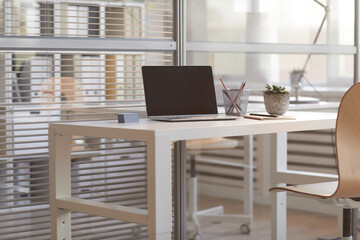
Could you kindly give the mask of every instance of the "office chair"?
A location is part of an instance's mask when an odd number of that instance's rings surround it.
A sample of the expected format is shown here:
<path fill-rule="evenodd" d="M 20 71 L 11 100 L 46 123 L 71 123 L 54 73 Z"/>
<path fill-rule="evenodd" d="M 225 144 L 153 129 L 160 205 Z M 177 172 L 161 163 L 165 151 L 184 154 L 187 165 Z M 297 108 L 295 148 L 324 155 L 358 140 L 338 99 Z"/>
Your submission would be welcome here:
<path fill-rule="evenodd" d="M 249 234 L 251 230 L 252 216 L 252 203 L 250 203 L 248 212 L 251 213 L 247 215 L 233 214 L 224 214 L 224 210 L 223 206 L 219 206 L 201 211 L 198 211 L 197 206 L 198 202 L 197 193 L 197 179 L 196 162 L 199 161 L 219 166 L 244 167 L 248 167 L 248 165 L 221 160 L 207 159 L 196 159 L 196 156 L 204 150 L 226 150 L 236 148 L 239 144 L 238 140 L 226 138 L 212 138 L 210 139 L 204 139 L 187 141 L 187 152 L 190 157 L 190 169 L 189 192 L 189 213 L 188 218 L 190 222 L 194 223 L 195 229 L 190 235 L 190 239 L 195 240 L 201 240 L 200 220 L 219 222 L 224 222 L 239 223 L 240 227 L 240 232 L 243 234 Z M 253 191 L 250 183 L 249 190 L 251 197 Z M 251 170 L 252 172 L 252 165 Z"/>
<path fill-rule="evenodd" d="M 334 206 L 343 207 L 343 227 L 342 240 L 352 240 L 352 212 L 360 208 L 360 202 L 355 200 L 360 200 L 360 112 L 360 83 L 356 83 L 346 92 L 341 101 L 338 112 L 335 130 L 336 163 L 337 165 L 338 179 L 337 181 L 287 186 L 283 187 L 274 187 L 268 190 L 272 192 L 287 191 L 323 199 L 328 199 L 332 201 Z"/>

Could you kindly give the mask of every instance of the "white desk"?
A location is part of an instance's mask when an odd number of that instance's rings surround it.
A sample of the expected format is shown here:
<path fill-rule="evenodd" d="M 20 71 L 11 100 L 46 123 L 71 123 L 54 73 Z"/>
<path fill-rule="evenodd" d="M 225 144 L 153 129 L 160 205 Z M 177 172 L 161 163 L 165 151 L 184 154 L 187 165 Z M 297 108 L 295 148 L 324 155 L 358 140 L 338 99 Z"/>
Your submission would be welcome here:
<path fill-rule="evenodd" d="M 185 223 L 186 210 L 184 192 L 186 171 L 184 157 L 186 140 L 204 138 L 235 136 L 245 136 L 257 134 L 272 134 L 272 185 L 281 184 L 285 182 L 302 182 L 318 180 L 318 176 L 287 170 L 287 159 L 286 155 L 287 145 L 286 132 L 335 128 L 336 113 L 316 113 L 294 112 L 297 120 L 274 120 L 260 121 L 245 119 L 233 121 L 214 121 L 170 123 L 142 120 L 137 124 L 120 124 L 115 121 L 70 123 L 51 124 L 49 129 L 50 167 L 50 206 L 52 226 L 52 239 L 71 239 L 71 210 L 120 220 L 148 225 L 149 239 L 171 240 L 172 218 L 172 194 L 171 143 L 175 142 L 176 185 L 175 202 L 176 208 L 175 227 L 176 231 L 175 237 L 182 240 L 186 238 Z M 147 184 L 148 210 L 120 206 L 79 199 L 71 197 L 70 152 L 70 139 L 72 135 L 113 138 L 142 141 L 147 143 Z M 277 193 L 273 195 L 272 210 L 272 239 L 286 239 L 286 193 Z M 323 181 L 332 178 L 322 173 Z"/>

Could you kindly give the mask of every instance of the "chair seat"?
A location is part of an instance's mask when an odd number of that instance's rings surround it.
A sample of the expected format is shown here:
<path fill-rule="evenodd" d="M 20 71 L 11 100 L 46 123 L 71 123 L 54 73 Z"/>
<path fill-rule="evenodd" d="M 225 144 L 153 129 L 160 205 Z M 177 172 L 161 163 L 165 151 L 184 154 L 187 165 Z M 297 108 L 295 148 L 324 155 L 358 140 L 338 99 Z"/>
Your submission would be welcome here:
<path fill-rule="evenodd" d="M 275 192 L 288 191 L 301 194 L 323 198 L 328 198 L 332 196 L 335 192 L 337 188 L 338 184 L 338 181 L 333 181 L 331 182 L 325 182 L 321 183 L 307 184 L 295 185 L 283 187 L 274 187 L 269 190 L 270 191 Z"/>

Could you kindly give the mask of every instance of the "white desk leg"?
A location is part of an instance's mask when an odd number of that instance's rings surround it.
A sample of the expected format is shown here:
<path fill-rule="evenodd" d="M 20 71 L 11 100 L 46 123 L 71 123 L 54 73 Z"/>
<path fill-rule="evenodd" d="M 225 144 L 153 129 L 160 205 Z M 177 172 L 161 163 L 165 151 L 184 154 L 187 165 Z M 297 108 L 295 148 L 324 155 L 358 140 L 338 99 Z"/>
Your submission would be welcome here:
<path fill-rule="evenodd" d="M 71 143 L 70 136 L 56 135 L 55 136 L 54 131 L 51 127 L 49 130 L 49 138 L 50 174 L 49 178 L 50 182 L 50 202 L 51 224 L 51 240 L 71 240 L 71 212 L 67 210 L 63 210 L 56 207 L 56 199 L 66 197 L 71 197 L 71 158 L 70 147 Z"/>
<path fill-rule="evenodd" d="M 286 240 L 286 224 L 287 220 L 286 213 L 286 192 L 282 192 L 278 193 L 272 193 L 271 199 L 272 198 L 271 208 L 272 220 L 271 222 L 272 226 L 271 230 L 272 236 L 272 240 Z M 280 185 L 283 183 L 277 183 L 276 178 L 278 170 L 287 170 L 287 133 L 279 133 L 277 134 L 271 134 L 271 150 L 272 154 L 271 165 L 271 180 L 272 186 Z"/>
<path fill-rule="evenodd" d="M 147 142 L 147 187 L 148 209 L 148 228 L 149 240 L 167 240 L 171 239 L 172 223 L 172 183 L 171 142 L 169 136 L 160 135 L 154 136 L 152 140 Z"/>
<path fill-rule="evenodd" d="M 244 204 L 244 213 L 245 215 L 249 215 L 251 218 L 250 225 L 250 229 L 252 229 L 253 225 L 253 165 L 254 167 L 253 160 L 253 135 L 249 135 L 251 136 L 244 136 L 244 164 L 248 164 L 249 168 L 245 169 L 244 170 L 244 200 L 243 198 Z"/>

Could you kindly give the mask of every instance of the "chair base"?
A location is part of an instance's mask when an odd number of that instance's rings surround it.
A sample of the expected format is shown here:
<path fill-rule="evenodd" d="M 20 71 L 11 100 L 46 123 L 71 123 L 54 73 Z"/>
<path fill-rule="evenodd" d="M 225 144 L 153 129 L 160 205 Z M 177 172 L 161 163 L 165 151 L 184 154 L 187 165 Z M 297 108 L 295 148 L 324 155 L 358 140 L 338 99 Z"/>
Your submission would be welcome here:
<path fill-rule="evenodd" d="M 189 224 L 195 224 L 195 229 L 189 233 L 190 240 L 201 240 L 200 221 L 202 225 L 208 223 L 212 224 L 225 223 L 238 224 L 240 233 L 245 235 L 250 234 L 251 228 L 252 216 L 248 215 L 232 214 L 224 214 L 224 206 L 217 206 L 212 208 L 203 210 L 193 214 L 189 219 Z"/>
<path fill-rule="evenodd" d="M 218 206 L 200 211 L 197 210 L 197 179 L 196 175 L 192 175 L 189 181 L 189 192 L 193 193 L 189 200 L 189 205 L 188 224 L 195 224 L 195 229 L 189 232 L 190 240 L 201 240 L 201 232 L 200 228 L 201 228 L 200 224 L 209 223 L 217 224 L 218 223 L 229 223 L 233 224 L 235 223 L 239 225 L 239 229 L 241 234 L 248 234 L 251 232 L 252 224 L 252 219 L 253 219 L 252 215 L 240 214 L 224 214 L 224 206 Z"/>
<path fill-rule="evenodd" d="M 197 181 L 196 162 L 194 153 L 190 157 L 190 162 L 189 197 L 189 204 L 188 223 L 195 225 L 195 229 L 189 233 L 190 240 L 201 240 L 200 221 L 203 225 L 203 223 L 226 223 L 239 224 L 239 231 L 243 234 L 249 234 L 251 231 L 253 219 L 252 212 L 253 205 L 252 204 L 253 189 L 252 188 L 252 174 L 248 174 L 247 179 L 249 183 L 249 186 L 246 192 L 249 198 L 246 203 L 244 203 L 245 214 L 224 214 L 224 206 L 219 206 L 204 210 L 198 212 L 197 206 L 198 200 L 197 196 L 198 190 Z M 224 165 L 233 166 L 235 163 L 228 163 L 224 161 L 216 161 L 212 160 L 211 163 L 219 165 Z M 241 165 L 241 167 L 248 167 L 248 171 L 253 171 L 253 165 Z"/>
<path fill-rule="evenodd" d="M 317 238 L 317 240 L 357 240 L 357 209 L 351 208 L 343 208 L 343 217 L 342 221 L 343 223 L 342 235 L 346 235 L 345 236 L 334 238 Z"/>

